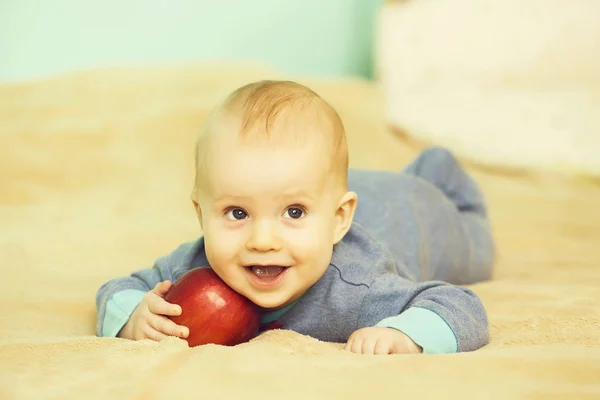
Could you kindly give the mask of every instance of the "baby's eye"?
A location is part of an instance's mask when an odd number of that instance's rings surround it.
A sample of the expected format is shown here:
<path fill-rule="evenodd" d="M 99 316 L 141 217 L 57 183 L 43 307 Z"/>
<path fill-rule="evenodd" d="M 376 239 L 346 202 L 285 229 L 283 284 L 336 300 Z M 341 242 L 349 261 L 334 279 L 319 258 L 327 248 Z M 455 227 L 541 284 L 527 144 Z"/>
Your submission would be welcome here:
<path fill-rule="evenodd" d="M 244 219 L 248 217 L 247 213 L 243 210 L 239 208 L 235 208 L 228 211 L 225 215 L 227 219 L 234 220 L 240 220 Z"/>
<path fill-rule="evenodd" d="M 287 209 L 285 214 L 287 214 L 290 218 L 294 219 L 298 219 L 302 217 L 304 213 L 304 210 L 298 207 L 291 207 Z"/>

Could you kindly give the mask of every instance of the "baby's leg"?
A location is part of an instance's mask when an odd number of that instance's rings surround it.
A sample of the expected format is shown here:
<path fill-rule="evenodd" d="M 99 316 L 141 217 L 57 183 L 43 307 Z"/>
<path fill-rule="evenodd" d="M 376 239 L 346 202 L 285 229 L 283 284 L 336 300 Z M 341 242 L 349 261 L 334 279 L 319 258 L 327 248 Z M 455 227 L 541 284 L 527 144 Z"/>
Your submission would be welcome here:
<path fill-rule="evenodd" d="M 429 182 L 442 191 L 457 207 L 460 212 L 472 212 L 484 218 L 487 218 L 487 208 L 482 194 L 478 186 L 473 179 L 469 176 L 450 151 L 441 147 L 430 147 L 419 154 L 415 160 L 401 171 L 403 172 L 414 175 Z"/>
<path fill-rule="evenodd" d="M 410 278 L 421 281 L 438 280 L 456 284 L 468 284 L 489 279 L 492 274 L 495 252 L 484 199 L 475 181 L 471 179 L 450 152 L 441 148 L 431 148 L 424 151 L 409 165 L 403 170 L 398 172 L 351 169 L 349 173 L 349 189 L 358 193 L 358 204 L 353 221 L 359 225 L 381 245 L 387 248 L 398 264 L 406 266 L 411 273 Z"/>
<path fill-rule="evenodd" d="M 446 257 L 457 262 L 456 257 L 463 259 L 465 264 L 461 269 L 451 268 L 446 269 L 443 265 L 431 266 L 436 273 L 431 279 L 440 279 L 454 283 L 465 284 L 477 282 L 491 278 L 495 252 L 495 248 L 487 215 L 487 209 L 483 195 L 477 184 L 466 172 L 456 159 L 448 150 L 438 147 L 432 147 L 424 151 L 411 163 L 402 172 L 416 176 L 430 183 L 442 192 L 455 206 L 458 212 L 456 216 L 451 215 L 446 212 L 440 218 L 440 230 L 455 224 L 446 224 L 443 220 L 454 220 L 457 216 L 461 229 L 458 234 L 461 239 L 457 244 L 456 237 L 457 233 L 448 231 L 444 235 L 452 235 L 454 244 L 450 249 L 445 246 L 431 248 L 432 252 L 444 252 L 438 257 L 430 257 L 443 263 Z"/>

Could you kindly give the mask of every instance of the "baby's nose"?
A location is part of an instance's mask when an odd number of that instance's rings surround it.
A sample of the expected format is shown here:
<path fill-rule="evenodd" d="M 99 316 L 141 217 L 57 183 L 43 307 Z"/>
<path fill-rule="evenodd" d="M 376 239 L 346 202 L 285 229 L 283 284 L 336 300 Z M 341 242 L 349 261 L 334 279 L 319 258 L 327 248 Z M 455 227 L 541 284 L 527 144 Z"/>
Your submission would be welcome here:
<path fill-rule="evenodd" d="M 281 247 L 281 243 L 276 222 L 268 219 L 258 220 L 254 222 L 251 235 L 247 243 L 247 247 L 249 250 L 260 251 L 278 251 Z"/>

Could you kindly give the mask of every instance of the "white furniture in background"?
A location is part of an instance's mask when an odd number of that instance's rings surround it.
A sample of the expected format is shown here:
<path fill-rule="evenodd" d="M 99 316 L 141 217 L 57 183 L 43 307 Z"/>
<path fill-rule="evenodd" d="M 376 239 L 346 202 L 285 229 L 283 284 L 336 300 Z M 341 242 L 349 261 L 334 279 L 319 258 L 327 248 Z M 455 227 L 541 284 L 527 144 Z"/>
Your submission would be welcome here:
<path fill-rule="evenodd" d="M 580 0 L 573 2 L 557 0 L 410 0 L 387 2 L 380 12 L 377 32 L 376 73 L 385 91 L 388 118 L 391 124 L 402 129 L 417 138 L 447 146 L 475 161 L 499 166 L 548 168 L 572 172 L 600 174 L 600 0 Z"/>

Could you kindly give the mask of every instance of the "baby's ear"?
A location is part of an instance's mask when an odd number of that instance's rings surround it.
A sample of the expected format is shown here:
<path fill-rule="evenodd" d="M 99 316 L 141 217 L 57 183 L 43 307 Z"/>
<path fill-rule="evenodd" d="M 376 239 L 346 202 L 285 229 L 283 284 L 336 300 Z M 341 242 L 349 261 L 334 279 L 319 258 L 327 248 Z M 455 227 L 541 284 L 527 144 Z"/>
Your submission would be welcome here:
<path fill-rule="evenodd" d="M 335 221 L 335 225 L 333 243 L 336 244 L 343 238 L 350 228 L 352 223 L 357 204 L 357 193 L 349 191 L 345 193 L 340 201 L 336 210 Z"/>
<path fill-rule="evenodd" d="M 202 212 L 197 199 L 197 192 L 195 188 L 192 192 L 190 197 L 192 201 L 194 209 L 195 209 L 198 220 L 201 228 L 203 227 L 202 224 Z"/>

